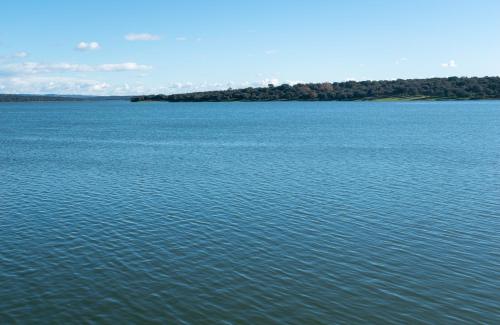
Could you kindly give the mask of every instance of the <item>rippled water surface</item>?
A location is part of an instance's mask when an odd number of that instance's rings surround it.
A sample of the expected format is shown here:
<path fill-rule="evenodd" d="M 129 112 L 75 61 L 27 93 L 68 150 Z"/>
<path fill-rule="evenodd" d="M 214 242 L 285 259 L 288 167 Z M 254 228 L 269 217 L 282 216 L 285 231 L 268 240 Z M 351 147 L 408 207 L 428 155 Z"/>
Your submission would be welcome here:
<path fill-rule="evenodd" d="M 268 324 L 395 323 L 500 323 L 500 102 L 324 103 L 133 103 L 113 102 L 0 104 L 0 323 L 184 323 Z"/>

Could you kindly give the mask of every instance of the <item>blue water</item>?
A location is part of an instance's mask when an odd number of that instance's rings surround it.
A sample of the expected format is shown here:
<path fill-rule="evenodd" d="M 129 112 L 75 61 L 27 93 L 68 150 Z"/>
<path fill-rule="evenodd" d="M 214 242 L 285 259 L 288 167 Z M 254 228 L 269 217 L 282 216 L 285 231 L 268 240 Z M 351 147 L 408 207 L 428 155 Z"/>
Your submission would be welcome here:
<path fill-rule="evenodd" d="M 272 103 L 140 103 L 110 102 L 0 104 L 0 323 L 122 323 L 237 324 L 428 323 L 500 323 L 500 101 L 377 103 L 370 102 Z"/>

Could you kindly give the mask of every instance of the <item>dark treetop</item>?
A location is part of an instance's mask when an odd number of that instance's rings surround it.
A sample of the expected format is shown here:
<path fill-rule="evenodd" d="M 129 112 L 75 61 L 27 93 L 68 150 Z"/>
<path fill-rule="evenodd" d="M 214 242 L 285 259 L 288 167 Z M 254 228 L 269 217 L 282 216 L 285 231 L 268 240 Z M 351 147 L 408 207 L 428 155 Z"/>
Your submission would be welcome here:
<path fill-rule="evenodd" d="M 500 99 L 500 77 L 450 77 L 447 78 L 411 79 L 405 80 L 363 81 L 359 82 L 351 81 L 336 83 L 315 83 L 290 85 L 284 84 L 278 86 L 268 85 L 268 87 L 235 89 L 216 91 L 197 92 L 181 94 L 137 96 L 131 98 L 132 102 L 143 101 L 197 102 L 250 101 L 275 101 L 279 100 L 314 101 L 321 101 L 336 100 L 341 101 L 364 100 L 424 100 L 457 99 Z"/>

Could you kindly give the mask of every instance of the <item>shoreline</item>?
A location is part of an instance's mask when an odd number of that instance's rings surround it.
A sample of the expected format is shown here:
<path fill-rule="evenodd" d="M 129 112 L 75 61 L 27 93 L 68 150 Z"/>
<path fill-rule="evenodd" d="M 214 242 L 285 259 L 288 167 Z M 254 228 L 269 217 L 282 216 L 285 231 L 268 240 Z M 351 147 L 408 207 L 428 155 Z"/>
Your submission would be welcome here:
<path fill-rule="evenodd" d="M 344 100 L 304 100 L 296 99 L 288 100 L 284 99 L 270 100 L 191 100 L 193 101 L 187 100 L 178 101 L 172 100 L 158 100 L 152 99 L 134 100 L 130 101 L 135 103 L 148 102 L 157 102 L 180 103 L 233 103 L 231 102 L 240 103 L 250 103 L 255 102 L 259 103 L 272 102 L 433 102 L 431 101 L 439 102 L 443 102 L 447 101 L 451 102 L 462 101 L 489 101 L 500 100 L 500 98 L 450 98 L 422 98 L 424 97 L 414 98 L 409 97 L 407 98 L 402 98 L 389 97 L 385 98 L 364 99 Z"/>

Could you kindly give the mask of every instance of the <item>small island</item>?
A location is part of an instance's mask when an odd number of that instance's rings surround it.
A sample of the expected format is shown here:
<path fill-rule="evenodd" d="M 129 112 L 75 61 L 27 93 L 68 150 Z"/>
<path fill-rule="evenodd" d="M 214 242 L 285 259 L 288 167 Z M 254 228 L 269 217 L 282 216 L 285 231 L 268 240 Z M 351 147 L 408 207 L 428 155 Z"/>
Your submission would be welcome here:
<path fill-rule="evenodd" d="M 375 100 L 393 101 L 400 100 L 464 100 L 487 99 L 500 99 L 500 77 L 449 77 L 447 78 L 405 79 L 374 81 L 356 81 L 297 84 L 293 85 L 284 84 L 277 86 L 271 84 L 266 87 L 221 90 L 167 95 L 152 95 L 131 97 L 131 102 L 152 101 L 183 102 L 220 102 L 243 101 L 352 101 Z"/>

